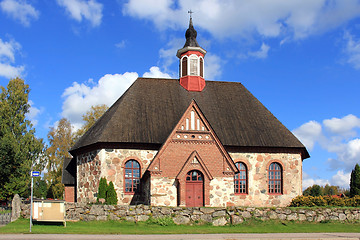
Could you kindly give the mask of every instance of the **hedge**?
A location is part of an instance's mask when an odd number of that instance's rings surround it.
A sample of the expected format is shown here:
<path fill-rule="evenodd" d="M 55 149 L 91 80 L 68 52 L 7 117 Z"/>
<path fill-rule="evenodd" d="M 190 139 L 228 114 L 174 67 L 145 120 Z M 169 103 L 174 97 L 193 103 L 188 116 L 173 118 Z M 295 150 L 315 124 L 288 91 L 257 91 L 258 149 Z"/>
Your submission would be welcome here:
<path fill-rule="evenodd" d="M 356 207 L 360 207 L 360 197 L 359 195 L 352 198 L 336 198 L 329 196 L 315 196 L 317 197 L 309 196 L 299 196 L 293 199 L 290 205 L 290 207 L 302 207 L 307 206 L 305 207 L 326 206 L 335 206 L 340 207 L 338 206 Z"/>

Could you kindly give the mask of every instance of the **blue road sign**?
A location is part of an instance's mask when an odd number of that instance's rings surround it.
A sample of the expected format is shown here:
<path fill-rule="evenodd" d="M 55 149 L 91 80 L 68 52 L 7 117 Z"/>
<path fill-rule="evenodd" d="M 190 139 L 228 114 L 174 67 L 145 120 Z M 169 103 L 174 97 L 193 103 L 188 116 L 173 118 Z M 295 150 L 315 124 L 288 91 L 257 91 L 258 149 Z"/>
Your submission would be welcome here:
<path fill-rule="evenodd" d="M 36 177 L 40 176 L 40 172 L 38 171 L 32 171 L 32 177 Z"/>

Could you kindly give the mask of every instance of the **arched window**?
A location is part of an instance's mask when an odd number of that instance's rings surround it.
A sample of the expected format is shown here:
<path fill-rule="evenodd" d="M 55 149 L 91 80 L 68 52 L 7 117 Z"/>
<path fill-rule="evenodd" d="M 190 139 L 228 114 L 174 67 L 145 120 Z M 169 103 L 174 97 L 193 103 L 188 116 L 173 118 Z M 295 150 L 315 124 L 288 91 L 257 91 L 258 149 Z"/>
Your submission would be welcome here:
<path fill-rule="evenodd" d="M 187 59 L 189 58 L 185 57 L 182 59 L 182 76 L 180 77 L 183 77 L 187 75 L 188 75 L 187 72 Z"/>
<path fill-rule="evenodd" d="M 204 73 L 203 68 L 204 70 L 204 65 L 203 67 L 204 63 L 203 58 L 200 58 L 200 76 L 203 77 L 204 77 Z"/>
<path fill-rule="evenodd" d="M 125 167 L 125 193 L 133 193 L 139 188 L 140 182 L 140 167 L 139 163 L 135 160 L 130 160 L 126 162 Z"/>
<path fill-rule="evenodd" d="M 245 164 L 241 162 L 238 162 L 234 164 L 236 165 L 236 166 L 239 171 L 239 173 L 236 173 L 234 179 L 234 186 L 235 194 L 247 194 L 247 169 Z"/>
<path fill-rule="evenodd" d="M 201 182 L 203 181 L 203 177 L 201 173 L 198 171 L 195 170 L 188 172 L 186 177 L 186 181 L 189 182 Z"/>
<path fill-rule="evenodd" d="M 269 167 L 269 194 L 282 194 L 282 169 L 280 164 L 275 162 L 273 163 L 271 163 Z"/>
<path fill-rule="evenodd" d="M 199 75 L 198 70 L 199 72 L 198 67 L 198 63 L 199 61 L 197 56 L 195 55 L 191 55 L 189 59 L 190 63 L 190 68 L 189 75 L 193 76 L 197 76 Z"/>

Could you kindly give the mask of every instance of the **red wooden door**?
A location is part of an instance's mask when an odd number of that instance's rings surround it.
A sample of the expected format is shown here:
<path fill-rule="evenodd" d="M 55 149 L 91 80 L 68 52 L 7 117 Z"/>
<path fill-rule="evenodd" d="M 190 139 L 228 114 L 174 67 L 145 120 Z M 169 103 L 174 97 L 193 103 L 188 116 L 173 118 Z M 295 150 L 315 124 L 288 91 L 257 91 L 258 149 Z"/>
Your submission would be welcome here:
<path fill-rule="evenodd" d="M 186 181 L 186 206 L 189 207 L 198 207 L 203 206 L 203 178 L 201 173 L 197 171 L 191 171 L 187 174 Z"/>

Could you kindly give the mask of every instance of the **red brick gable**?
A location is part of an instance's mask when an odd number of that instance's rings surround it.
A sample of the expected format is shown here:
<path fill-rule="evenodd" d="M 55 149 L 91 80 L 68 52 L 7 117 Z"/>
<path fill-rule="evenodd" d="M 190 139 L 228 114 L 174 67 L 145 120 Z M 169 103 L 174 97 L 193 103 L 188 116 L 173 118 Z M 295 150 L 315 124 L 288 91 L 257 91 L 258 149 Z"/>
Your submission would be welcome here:
<path fill-rule="evenodd" d="M 155 157 L 148 169 L 152 175 L 155 174 L 160 176 L 173 178 L 188 173 L 184 173 L 181 171 L 200 170 L 205 176 L 218 177 L 233 175 L 237 170 L 235 165 L 228 153 L 226 151 L 207 120 L 194 100 L 193 100 Z M 196 155 L 198 163 L 191 162 Z"/>

